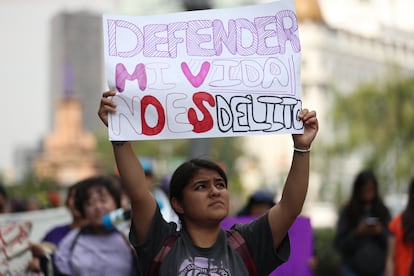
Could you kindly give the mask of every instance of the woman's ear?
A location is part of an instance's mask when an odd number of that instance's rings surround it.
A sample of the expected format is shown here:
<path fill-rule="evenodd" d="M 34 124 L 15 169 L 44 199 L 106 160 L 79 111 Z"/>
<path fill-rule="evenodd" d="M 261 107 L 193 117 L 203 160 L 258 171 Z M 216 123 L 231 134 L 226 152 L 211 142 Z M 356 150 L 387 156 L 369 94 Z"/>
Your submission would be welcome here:
<path fill-rule="evenodd" d="M 181 201 L 179 201 L 176 197 L 172 197 L 171 200 L 171 205 L 173 209 L 177 214 L 182 215 L 184 212 L 183 207 Z"/>

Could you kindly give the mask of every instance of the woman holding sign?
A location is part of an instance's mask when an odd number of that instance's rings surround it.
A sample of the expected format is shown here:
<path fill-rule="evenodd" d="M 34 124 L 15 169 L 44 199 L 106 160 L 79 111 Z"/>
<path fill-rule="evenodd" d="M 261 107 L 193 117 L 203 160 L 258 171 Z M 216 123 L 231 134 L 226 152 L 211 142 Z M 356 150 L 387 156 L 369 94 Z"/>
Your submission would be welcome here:
<path fill-rule="evenodd" d="M 228 233 L 221 228 L 220 223 L 229 214 L 229 197 L 226 174 L 219 165 L 208 160 L 198 159 L 189 160 L 178 167 L 172 177 L 170 185 L 170 200 L 173 208 L 180 218 L 182 229 L 178 231 L 175 223 L 167 223 L 162 217 L 155 200 L 145 185 L 145 174 L 129 142 L 112 141 L 117 166 L 131 201 L 132 213 L 132 226 L 129 238 L 137 253 L 143 275 L 195 275 L 200 273 L 204 275 L 267 275 L 277 267 L 288 259 L 290 250 L 288 234 L 288 230 L 301 211 L 306 195 L 309 177 L 310 147 L 318 131 L 318 122 L 315 112 L 303 109 L 297 117 L 304 123 L 304 134 L 293 134 L 294 149 L 291 168 L 286 180 L 281 200 L 262 216 L 250 223 L 243 225 L 235 225 Z M 103 93 L 98 114 L 107 127 L 109 115 L 116 111 L 116 105 L 111 99 L 117 92 L 110 91 Z"/>

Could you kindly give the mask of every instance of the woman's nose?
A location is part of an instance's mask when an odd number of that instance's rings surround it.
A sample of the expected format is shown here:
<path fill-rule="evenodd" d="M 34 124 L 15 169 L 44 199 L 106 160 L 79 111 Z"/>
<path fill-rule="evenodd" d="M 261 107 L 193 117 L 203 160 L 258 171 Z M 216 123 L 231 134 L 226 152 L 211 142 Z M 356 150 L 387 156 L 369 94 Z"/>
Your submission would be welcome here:
<path fill-rule="evenodd" d="M 220 194 L 220 190 L 213 184 L 212 183 L 210 190 L 210 194 L 214 196 L 218 195 Z"/>

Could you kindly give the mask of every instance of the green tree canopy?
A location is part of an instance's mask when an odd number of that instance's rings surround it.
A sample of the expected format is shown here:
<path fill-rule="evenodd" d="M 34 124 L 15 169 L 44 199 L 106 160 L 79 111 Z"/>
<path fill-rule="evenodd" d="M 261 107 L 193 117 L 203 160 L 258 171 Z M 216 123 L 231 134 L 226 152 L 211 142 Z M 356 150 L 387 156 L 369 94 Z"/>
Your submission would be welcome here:
<path fill-rule="evenodd" d="M 414 146 L 414 77 L 400 78 L 385 83 L 367 84 L 360 87 L 350 94 L 338 93 L 332 112 L 337 143 L 332 148 L 332 153 L 345 154 L 359 152 L 365 165 L 375 170 L 384 183 L 396 185 L 388 188 L 405 192 L 408 181 L 413 176 Z"/>
<path fill-rule="evenodd" d="M 172 140 L 150 140 L 146 141 L 132 142 L 135 151 L 139 156 L 144 157 L 144 156 L 153 158 L 159 162 L 165 162 L 172 165 L 174 168 L 169 168 L 171 173 L 182 161 L 189 159 L 190 153 L 190 139 L 174 139 Z M 234 168 L 234 163 L 239 156 L 243 154 L 241 143 L 241 137 L 219 137 L 206 139 L 208 146 L 209 154 L 208 158 L 221 163 L 226 167 L 229 180 L 231 179 L 232 185 L 230 185 L 232 191 L 240 191 L 241 187 L 240 180 Z M 107 133 L 96 135 L 98 143 L 97 144 L 97 150 L 103 163 L 104 170 L 110 174 L 114 171 L 115 162 L 112 150 L 112 147 L 107 137 Z"/>

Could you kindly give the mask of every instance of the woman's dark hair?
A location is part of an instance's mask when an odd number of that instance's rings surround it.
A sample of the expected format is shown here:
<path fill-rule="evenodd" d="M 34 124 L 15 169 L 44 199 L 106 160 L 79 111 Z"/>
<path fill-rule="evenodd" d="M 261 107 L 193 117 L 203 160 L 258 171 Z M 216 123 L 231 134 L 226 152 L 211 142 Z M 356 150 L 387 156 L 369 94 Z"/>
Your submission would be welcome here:
<path fill-rule="evenodd" d="M 378 197 L 378 182 L 374 173 L 370 170 L 363 170 L 357 174 L 354 180 L 351 198 L 350 202 L 354 203 L 363 204 L 362 200 L 360 196 L 362 191 L 366 184 L 370 183 L 374 184 L 375 191 L 375 195 L 374 202 Z"/>
<path fill-rule="evenodd" d="M 192 159 L 182 164 L 176 169 L 171 178 L 170 184 L 169 189 L 170 187 L 170 198 L 176 198 L 180 201 L 182 200 L 182 196 L 184 188 L 189 184 L 191 180 L 198 171 L 202 169 L 214 170 L 221 176 L 227 186 L 227 177 L 224 171 L 219 165 L 212 161 L 205 159 Z"/>
<path fill-rule="evenodd" d="M 87 178 L 75 184 L 76 186 L 75 197 L 74 199 L 75 207 L 80 213 L 85 218 L 85 211 L 84 207 L 86 202 L 90 199 L 90 192 L 91 188 L 97 188 L 106 189 L 115 201 L 117 208 L 121 208 L 121 192 L 120 188 L 114 185 L 113 181 L 110 177 L 102 176 L 96 176 Z"/>
<path fill-rule="evenodd" d="M 402 213 L 402 217 L 403 233 L 404 231 L 403 238 L 404 242 L 410 243 L 414 243 L 414 218 L 413 220 L 414 214 L 414 178 L 413 178 L 410 183 L 410 184 L 408 192 L 408 201 L 406 207 Z"/>
<path fill-rule="evenodd" d="M 8 199 L 8 195 L 6 190 L 4 186 L 0 182 L 0 197 L 3 197 L 4 200 L 1 202 L 4 203 L 0 205 L 0 213 L 2 213 L 6 211 L 6 207 Z"/>
<path fill-rule="evenodd" d="M 371 203 L 371 207 L 372 215 L 378 217 L 383 224 L 387 225 L 389 218 L 389 214 L 388 210 L 379 195 L 378 182 L 376 176 L 372 170 L 367 169 L 362 171 L 358 173 L 354 180 L 352 192 L 351 197 L 346 206 L 345 205 L 345 209 L 348 219 L 350 228 L 354 228 L 359 222 L 360 217 L 364 210 L 365 204 L 361 197 L 361 192 L 367 183 L 371 183 L 374 185 L 375 195 Z"/>
<path fill-rule="evenodd" d="M 3 198 L 8 199 L 8 194 L 5 187 L 4 188 L 3 184 L 0 183 L 0 196 L 5 197 Z"/>
<path fill-rule="evenodd" d="M 76 183 L 70 186 L 69 187 L 66 194 L 65 202 L 65 206 L 68 207 L 69 207 L 69 200 L 72 196 L 73 199 L 75 196 L 77 185 L 78 184 L 80 183 Z"/>

